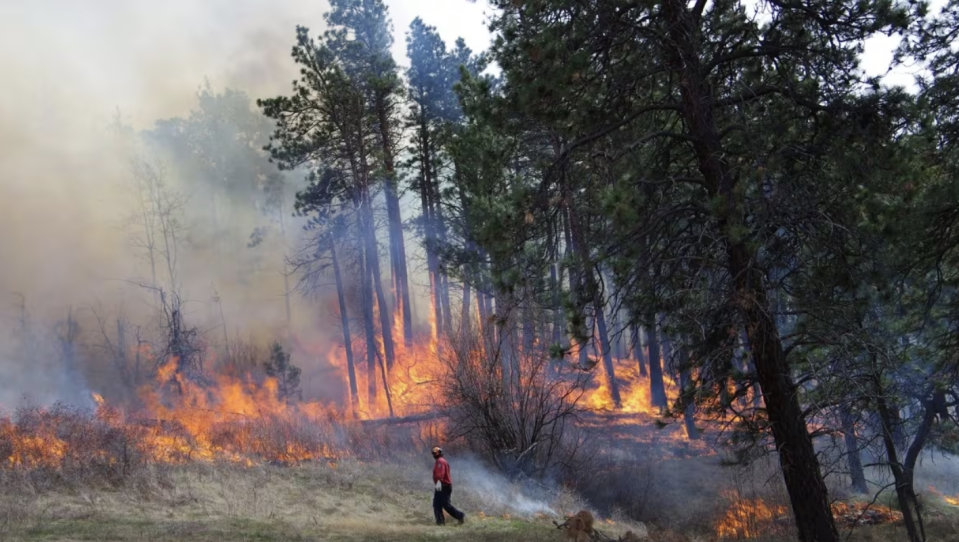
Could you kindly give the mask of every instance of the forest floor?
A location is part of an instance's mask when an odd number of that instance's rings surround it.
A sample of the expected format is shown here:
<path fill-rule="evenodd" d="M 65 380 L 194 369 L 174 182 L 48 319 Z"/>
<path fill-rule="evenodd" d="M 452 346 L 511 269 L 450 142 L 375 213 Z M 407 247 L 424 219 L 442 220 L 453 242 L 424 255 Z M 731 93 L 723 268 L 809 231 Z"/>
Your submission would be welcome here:
<path fill-rule="evenodd" d="M 467 495 L 454 495 L 454 503 L 471 512 L 463 526 L 451 520 L 444 528 L 433 525 L 429 476 L 421 483 L 413 483 L 410 469 L 397 465 L 379 465 L 369 469 L 357 463 L 341 463 L 334 468 L 327 465 L 307 465 L 290 468 L 276 467 L 249 468 L 227 465 L 191 465 L 170 468 L 161 473 L 143 473 L 120 489 L 110 487 L 33 491 L 28 487 L 0 496 L 0 542 L 19 540 L 199 541 L 230 540 L 269 541 L 327 540 L 408 541 L 453 539 L 487 541 L 528 540 L 552 540 L 556 530 L 545 516 L 515 519 L 505 514 L 484 516 L 481 503 Z"/>
<path fill-rule="evenodd" d="M 328 540 L 337 541 L 404 542 L 452 540 L 489 542 L 565 540 L 551 522 L 583 506 L 572 496 L 560 495 L 541 511 L 533 512 L 541 504 L 517 501 L 514 495 L 496 495 L 470 483 L 459 484 L 452 501 L 469 514 L 464 526 L 450 520 L 444 528 L 433 525 L 428 465 L 424 477 L 422 465 L 393 462 L 366 464 L 347 460 L 334 466 L 316 464 L 293 467 L 242 467 L 231 465 L 192 464 L 138 473 L 120 487 L 69 484 L 51 485 L 39 478 L 3 479 L 5 490 L 0 496 L 0 542 L 38 540 L 76 541 L 83 540 L 114 541 L 295 541 Z M 706 541 L 716 538 L 621 521 L 600 520 L 598 525 L 606 535 L 616 538 L 630 530 L 655 542 Z M 959 507 L 954 515 L 937 511 L 928 526 L 929 541 L 959 542 Z M 847 540 L 854 542 L 881 542 L 905 539 L 903 529 L 895 524 L 857 528 Z M 775 537 L 755 540 L 789 540 Z"/>

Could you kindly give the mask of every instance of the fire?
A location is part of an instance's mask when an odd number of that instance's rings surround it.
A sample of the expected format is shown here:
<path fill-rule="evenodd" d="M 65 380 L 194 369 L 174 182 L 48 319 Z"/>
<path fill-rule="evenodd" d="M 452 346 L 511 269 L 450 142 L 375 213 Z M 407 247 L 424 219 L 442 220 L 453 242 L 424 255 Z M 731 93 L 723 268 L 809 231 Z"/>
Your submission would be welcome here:
<path fill-rule="evenodd" d="M 716 525 L 716 533 L 719 538 L 744 539 L 755 538 L 764 533 L 768 527 L 777 519 L 787 515 L 787 506 L 767 504 L 762 498 L 748 499 L 741 498 L 736 491 L 725 491 L 722 495 L 733 503 Z"/>
<path fill-rule="evenodd" d="M 714 527 L 718 538 L 735 539 L 750 539 L 769 534 L 776 524 L 782 522 L 785 526 L 788 513 L 788 506 L 769 504 L 761 498 L 746 499 L 741 497 L 737 491 L 725 491 L 721 494 L 732 503 Z M 854 502 L 835 502 L 831 504 L 831 511 L 837 523 L 848 526 L 892 523 L 902 520 L 902 514 L 883 505 L 856 501 Z"/>
<path fill-rule="evenodd" d="M 157 370 L 157 382 L 140 389 L 139 396 L 144 408 L 126 413 L 114 408 L 99 394 L 91 394 L 97 410 L 91 415 L 61 407 L 24 409 L 15 418 L 0 415 L 0 455 L 7 467 L 17 469 L 60 468 L 68 462 L 96 461 L 109 464 L 124 460 L 133 452 L 149 461 L 164 463 L 224 460 L 248 465 L 264 462 L 288 463 L 337 457 L 330 420 L 340 417 L 333 407 L 317 403 L 288 403 L 279 397 L 277 383 L 273 378 L 260 382 L 223 375 L 214 377 L 213 383 L 198 383 L 176 372 L 177 360 L 171 359 Z"/>
<path fill-rule="evenodd" d="M 902 520 L 902 514 L 883 505 L 864 503 L 866 502 L 836 502 L 831 505 L 832 513 L 837 522 L 852 525 L 872 525 L 896 522 Z"/>
<path fill-rule="evenodd" d="M 929 486 L 928 489 L 933 495 L 941 498 L 947 505 L 959 507 L 959 495 L 952 496 L 944 495 L 938 490 L 933 486 Z"/>
<path fill-rule="evenodd" d="M 624 414 L 641 414 L 653 416 L 660 414 L 659 409 L 652 406 L 650 382 L 648 377 L 641 376 L 638 360 L 632 359 L 618 359 L 614 358 L 613 361 L 621 399 L 621 408 L 616 410 L 605 376 L 597 375 L 593 380 L 596 386 L 589 390 L 583 399 L 586 407 L 590 410 L 598 412 L 605 411 L 614 411 Z M 678 395 L 678 388 L 672 378 L 664 373 L 663 378 L 668 401 L 672 403 Z"/>
<path fill-rule="evenodd" d="M 410 344 L 405 343 L 401 306 L 391 308 L 395 363 L 388 369 L 381 333 L 376 334 L 374 366 L 370 367 L 364 341 L 356 341 L 354 365 L 358 394 L 339 407 L 319 402 L 289 401 L 281 396 L 278 380 L 222 371 L 189 376 L 182 373 L 177 358 L 171 357 L 156 365 L 154 379 L 136 391 L 138 407 L 120 410 L 99 393 L 90 394 L 96 408 L 92 414 L 69 413 L 56 409 L 35 409 L 28 417 L 0 415 L 0 461 L 8 468 L 57 468 L 83 455 L 111 463 L 131 450 L 148 461 L 173 464 L 189 461 L 227 461 L 249 465 L 268 462 L 291 463 L 335 459 L 345 452 L 334 443 L 341 442 L 343 424 L 356 420 L 429 414 L 442 406 L 438 383 L 445 369 L 439 356 L 443 347 L 433 309 L 428 312 L 429 334 Z M 593 412 L 646 415 L 660 414 L 651 406 L 649 380 L 640 376 L 637 360 L 617 359 L 615 363 L 622 401 L 621 409 L 614 409 L 605 378 L 598 374 L 587 390 L 581 405 Z M 342 382 L 342 389 L 349 390 L 345 348 L 316 348 L 309 348 L 310 355 L 325 356 Z M 441 441 L 446 428 L 438 422 L 419 426 L 421 440 Z M 675 382 L 664 374 L 667 395 L 672 401 L 677 393 Z M 152 352 L 141 343 L 134 354 L 150 360 Z M 374 305 L 376 325 L 380 325 L 378 305 Z M 290 337 L 300 349 L 306 351 L 297 337 Z M 474 355 L 485 356 L 481 343 Z M 215 367 L 208 357 L 206 367 Z"/>

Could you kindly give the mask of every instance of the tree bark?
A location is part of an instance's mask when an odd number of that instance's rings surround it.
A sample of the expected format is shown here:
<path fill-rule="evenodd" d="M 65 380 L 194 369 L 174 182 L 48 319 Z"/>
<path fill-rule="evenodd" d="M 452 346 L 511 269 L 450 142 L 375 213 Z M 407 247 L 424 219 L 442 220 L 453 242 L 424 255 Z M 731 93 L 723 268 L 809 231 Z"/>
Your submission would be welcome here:
<path fill-rule="evenodd" d="M 843 403 L 839 406 L 839 410 L 847 460 L 847 464 L 850 472 L 851 487 L 856 493 L 865 494 L 868 492 L 868 488 L 861 459 L 860 449 L 856 434 L 855 421 L 851 410 L 848 404 Z"/>
<path fill-rule="evenodd" d="M 634 324 L 631 326 L 632 330 L 632 341 L 633 354 L 639 366 L 640 376 L 644 378 L 648 376 L 647 367 L 645 360 L 646 355 L 644 351 L 644 345 L 641 339 L 641 329 L 638 324 Z"/>
<path fill-rule="evenodd" d="M 579 263 L 578 267 L 584 281 L 587 299 L 592 305 L 600 340 L 601 353 L 611 398 L 616 409 L 621 408 L 622 403 L 611 354 L 611 350 L 605 318 L 602 296 L 596 283 L 596 278 L 593 271 L 589 266 L 590 259 L 583 235 L 579 227 L 576 213 L 570 202 L 567 202 L 570 231 L 573 242 L 573 249 L 578 257 Z"/>
<path fill-rule="evenodd" d="M 690 383 L 690 375 L 688 365 L 689 355 L 685 348 L 681 348 L 680 353 L 682 367 L 680 369 L 679 374 L 680 396 L 685 404 L 684 413 L 684 424 L 688 440 L 698 440 L 700 435 L 698 430 L 695 425 L 695 420 L 694 416 L 695 410 L 695 403 L 692 397 L 688 397 L 686 393 L 687 387 Z"/>
<path fill-rule="evenodd" d="M 379 122 L 381 145 L 384 156 L 384 164 L 387 175 L 385 183 L 385 196 L 387 205 L 392 273 L 394 278 L 395 294 L 397 303 L 401 308 L 405 346 L 409 348 L 412 344 L 412 321 L 404 236 L 402 226 L 402 218 L 399 202 L 392 139 L 390 135 L 390 121 L 384 96 L 380 93 L 377 97 L 377 114 Z"/>
<path fill-rule="evenodd" d="M 377 394 L 376 377 L 376 354 L 377 348 L 375 340 L 375 326 L 372 307 L 373 303 L 372 287 L 370 281 L 370 274 L 367 269 L 366 259 L 364 255 L 364 251 L 360 248 L 359 253 L 361 283 L 361 302 L 363 309 L 363 314 L 366 340 L 368 408 L 372 416 Z M 363 246 L 363 231 L 360 227 L 357 232 L 359 237 L 358 248 Z"/>
<path fill-rule="evenodd" d="M 889 466 L 894 478 L 898 502 L 910 542 L 925 542 L 924 537 L 920 535 L 921 514 L 918 519 L 913 516 L 913 511 L 919 512 L 919 504 L 915 499 L 915 495 L 911 481 L 911 471 L 908 479 L 904 466 L 900 461 L 895 442 L 893 426 L 893 415 L 883 395 L 885 391 L 876 376 L 875 383 L 876 402 L 882 430 L 882 438 L 886 451 Z"/>
<path fill-rule="evenodd" d="M 837 542 L 838 534 L 829 504 L 827 491 L 781 341 L 771 310 L 761 271 L 755 266 L 753 250 L 739 236 L 732 233 L 742 220 L 741 195 L 737 193 L 713 114 L 713 99 L 711 90 L 703 75 L 700 54 L 694 41 L 699 35 L 695 18 L 685 0 L 663 0 L 662 12 L 667 24 L 667 36 L 663 43 L 672 69 L 679 77 L 682 116 L 692 139 L 692 145 L 710 197 L 719 200 L 713 210 L 726 253 L 727 269 L 732 280 L 733 294 L 744 323 L 762 388 L 767 412 L 796 522 L 800 542 Z"/>
<path fill-rule="evenodd" d="M 338 301 L 341 317 L 341 322 L 344 339 L 344 345 L 347 362 L 347 367 L 350 398 L 350 402 L 353 407 L 355 413 L 359 407 L 358 398 L 358 389 L 355 371 L 352 347 L 352 343 L 347 306 L 345 296 L 345 292 L 335 245 L 335 240 L 331 238 L 331 254 L 337 291 Z"/>
<path fill-rule="evenodd" d="M 387 368 L 392 369 L 394 361 L 394 350 L 390 310 L 383 290 L 380 270 L 378 249 L 375 232 L 375 225 L 370 197 L 367 186 L 363 188 L 363 202 L 365 225 L 365 247 L 367 264 L 373 279 L 373 285 L 379 312 L 382 339 Z"/>
<path fill-rule="evenodd" d="M 645 328 L 649 350 L 648 362 L 650 382 L 650 397 L 651 407 L 656 408 L 663 409 L 668 407 L 667 398 L 664 386 L 661 345 L 658 334 L 655 318 L 653 315 L 647 315 Z"/>

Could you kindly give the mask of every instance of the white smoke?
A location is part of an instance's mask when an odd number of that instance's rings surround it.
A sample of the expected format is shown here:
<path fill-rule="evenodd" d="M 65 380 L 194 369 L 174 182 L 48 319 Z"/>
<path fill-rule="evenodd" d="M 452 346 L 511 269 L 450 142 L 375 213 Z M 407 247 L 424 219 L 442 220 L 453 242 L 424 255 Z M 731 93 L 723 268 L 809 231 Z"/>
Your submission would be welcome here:
<path fill-rule="evenodd" d="M 503 475 L 488 468 L 477 458 L 469 456 L 450 458 L 454 487 L 458 487 L 472 499 L 482 503 L 488 511 L 505 511 L 517 517 L 530 517 L 536 514 L 544 514 L 557 517 L 561 515 L 556 509 L 555 500 L 561 497 L 558 493 L 551 493 L 547 488 L 530 483 L 524 484 L 510 481 Z"/>

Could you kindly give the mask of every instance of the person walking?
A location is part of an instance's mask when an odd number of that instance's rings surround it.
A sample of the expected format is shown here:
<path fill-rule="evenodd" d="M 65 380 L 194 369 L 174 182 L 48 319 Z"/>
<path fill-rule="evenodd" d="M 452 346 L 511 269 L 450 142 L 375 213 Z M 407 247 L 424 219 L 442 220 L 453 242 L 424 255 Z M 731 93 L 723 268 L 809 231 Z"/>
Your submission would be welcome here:
<path fill-rule="evenodd" d="M 450 502 L 452 490 L 452 482 L 450 474 L 450 467 L 443 455 L 443 450 L 438 446 L 432 448 L 432 454 L 435 459 L 433 471 L 433 480 L 435 487 L 433 502 L 433 507 L 437 525 L 444 525 L 445 521 L 444 510 L 457 520 L 459 524 L 463 524 L 465 519 L 465 513 L 456 509 Z"/>

